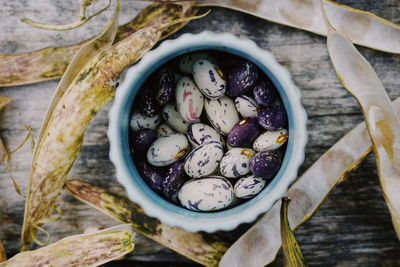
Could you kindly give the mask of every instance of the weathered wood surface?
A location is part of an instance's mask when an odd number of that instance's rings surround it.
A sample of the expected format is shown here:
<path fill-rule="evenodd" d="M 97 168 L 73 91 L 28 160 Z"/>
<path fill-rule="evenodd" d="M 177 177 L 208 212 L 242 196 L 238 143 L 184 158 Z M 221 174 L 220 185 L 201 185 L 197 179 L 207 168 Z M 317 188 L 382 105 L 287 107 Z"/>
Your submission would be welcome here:
<path fill-rule="evenodd" d="M 281 64 L 289 69 L 296 84 L 301 88 L 303 95 L 302 100 L 308 114 L 309 140 L 306 151 L 306 159 L 300 171 L 301 173 L 326 150 L 362 119 L 358 104 L 338 83 L 327 52 L 325 38 L 284 26 L 271 23 L 237 12 L 216 8 L 206 18 L 192 22 L 172 38 L 186 32 L 196 33 L 205 30 L 220 32 L 225 31 L 256 41 L 258 45 L 272 52 Z M 400 266 L 400 245 L 392 228 L 388 211 L 380 191 L 374 159 L 371 154 L 351 176 L 335 189 L 312 219 L 295 231 L 307 262 L 312 266 Z M 18 53 L 53 45 L 64 45 L 85 39 L 98 31 L 109 12 L 94 19 L 82 28 L 65 33 L 45 31 L 32 28 L 19 22 L 20 17 L 26 16 L 46 22 L 65 23 L 74 19 L 78 8 L 78 0 L 17 0 L 2 2 L 0 9 L 0 53 Z M 32 85 L 0 89 L 0 94 L 14 99 L 0 114 L 0 133 L 9 148 L 15 148 L 27 133 L 22 124 L 31 124 L 36 135 L 57 81 L 50 81 Z M 83 149 L 70 174 L 116 192 L 123 192 L 122 187 L 115 181 L 113 167 L 108 159 L 109 146 L 106 132 L 108 121 L 109 104 L 93 121 L 87 131 Z M 0 239 L 4 241 L 8 257 L 17 252 L 22 221 L 24 200 L 14 192 L 13 186 L 1 164 L 0 195 L 0 221 Z M 66 236 L 83 232 L 86 227 L 93 225 L 111 226 L 116 224 L 113 220 L 64 194 L 60 199 L 59 204 L 63 211 L 63 220 L 45 225 L 54 241 Z M 130 266 L 186 266 L 191 262 L 146 238 L 138 236 L 135 252 L 122 262 L 113 263 L 109 266 L 121 266 L 123 262 Z M 359 48 L 377 72 L 392 99 L 400 96 L 400 56 L 387 54 L 364 48 Z M 343 0 L 339 2 L 358 8 L 371 11 L 378 15 L 395 22 L 400 22 L 400 5 L 398 0 L 361 0 L 355 1 Z M 27 145 L 11 157 L 10 170 L 25 192 L 31 159 L 31 148 Z M 122 22 L 126 22 L 134 16 L 144 3 L 122 0 Z M 276 265 L 281 266 L 279 258 Z"/>

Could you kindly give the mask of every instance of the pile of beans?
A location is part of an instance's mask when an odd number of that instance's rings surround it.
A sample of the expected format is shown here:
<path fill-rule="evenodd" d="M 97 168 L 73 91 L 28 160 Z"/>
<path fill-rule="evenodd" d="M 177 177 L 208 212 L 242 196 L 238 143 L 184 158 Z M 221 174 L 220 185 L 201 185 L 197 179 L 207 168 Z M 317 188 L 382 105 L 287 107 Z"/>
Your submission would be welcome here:
<path fill-rule="evenodd" d="M 194 211 L 215 211 L 234 206 L 255 196 L 269 184 L 279 171 L 285 150 L 285 143 L 288 137 L 287 124 L 287 115 L 276 88 L 261 70 L 251 62 L 225 53 L 215 53 L 207 51 L 187 54 L 171 61 L 156 71 L 144 84 L 136 96 L 130 121 L 131 132 L 130 139 L 131 152 L 136 166 L 144 181 L 156 192 L 172 202 Z"/>

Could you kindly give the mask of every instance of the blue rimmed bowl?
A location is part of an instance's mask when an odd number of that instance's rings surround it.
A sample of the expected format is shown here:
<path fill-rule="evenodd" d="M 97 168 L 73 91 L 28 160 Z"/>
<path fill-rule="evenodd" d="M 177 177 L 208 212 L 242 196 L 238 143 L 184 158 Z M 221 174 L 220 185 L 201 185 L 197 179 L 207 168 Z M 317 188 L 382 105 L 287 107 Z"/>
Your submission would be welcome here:
<path fill-rule="evenodd" d="M 110 122 L 108 132 L 110 143 L 110 158 L 115 166 L 117 179 L 125 188 L 129 198 L 141 206 L 147 215 L 158 218 L 162 222 L 171 226 L 177 226 L 191 232 L 200 231 L 213 232 L 219 230 L 232 230 L 240 224 L 254 221 L 258 215 L 269 210 L 275 202 L 284 196 L 290 184 L 296 179 L 298 169 L 304 158 L 304 151 L 307 138 L 306 127 L 306 113 L 301 104 L 300 91 L 294 84 L 288 71 L 278 63 L 272 54 L 258 47 L 253 41 L 240 39 L 231 34 L 222 33 L 203 32 L 199 34 L 185 34 L 176 39 L 165 41 L 157 48 L 149 52 L 135 65 L 128 70 L 124 80 L 117 90 L 114 102 L 109 115 Z M 129 144 L 129 125 L 130 113 L 136 94 L 148 77 L 163 64 L 181 55 L 198 50 L 214 50 L 232 54 L 246 59 L 257 65 L 269 78 L 278 90 L 288 115 L 288 122 L 289 136 L 285 155 L 279 172 L 270 184 L 260 193 L 252 199 L 238 206 L 221 211 L 208 213 L 191 211 L 172 203 L 161 197 L 150 188 L 146 184 L 139 174 L 132 160 Z"/>

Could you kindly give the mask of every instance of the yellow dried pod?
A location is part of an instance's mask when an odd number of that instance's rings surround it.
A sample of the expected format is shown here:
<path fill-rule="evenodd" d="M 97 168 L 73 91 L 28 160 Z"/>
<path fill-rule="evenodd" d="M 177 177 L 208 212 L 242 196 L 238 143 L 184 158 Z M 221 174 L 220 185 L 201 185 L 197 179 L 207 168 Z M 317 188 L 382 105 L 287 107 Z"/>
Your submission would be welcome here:
<path fill-rule="evenodd" d="M 220 259 L 230 245 L 228 242 L 221 239 L 215 235 L 206 233 L 191 233 L 177 227 L 171 227 L 161 223 L 158 219 L 147 216 L 139 206 L 129 201 L 128 198 L 109 193 L 104 190 L 77 179 L 71 179 L 66 182 L 65 186 L 65 190 L 74 197 L 104 213 L 121 223 L 131 223 L 134 230 L 175 251 L 180 254 L 197 262 L 205 266 L 217 266 Z"/>
<path fill-rule="evenodd" d="M 83 267 L 98 266 L 110 261 L 115 260 L 133 251 L 134 247 L 133 233 L 130 224 L 125 224 L 99 231 L 94 233 L 69 236 L 57 242 L 42 248 L 32 251 L 21 252 L 8 260 L 0 263 L 0 267 L 9 267 L 22 266 L 26 267 L 43 266 L 78 266 Z"/>
<path fill-rule="evenodd" d="M 4 247 L 1 241 L 0 243 L 0 263 L 6 261 L 7 259 L 7 258 Z"/>
<path fill-rule="evenodd" d="M 107 24 L 102 32 L 95 38 L 83 46 L 76 54 L 60 82 L 53 96 L 43 121 L 34 152 L 25 205 L 24 221 L 22 232 L 22 250 L 26 249 L 30 242 L 35 239 L 35 234 L 41 224 L 45 222 L 54 209 L 55 201 L 62 188 L 64 178 L 58 176 L 65 170 L 59 165 L 68 164 L 68 155 L 64 158 L 62 154 L 64 139 L 71 139 L 75 133 L 71 132 L 65 137 L 56 134 L 58 127 L 65 127 L 63 123 L 57 127 L 54 118 L 62 119 L 62 112 L 55 110 L 60 108 L 58 104 L 65 95 L 66 92 L 72 85 L 77 76 L 81 70 L 90 59 L 110 47 L 115 37 L 118 23 L 119 1 L 117 3 L 113 16 Z M 74 155 L 79 152 L 81 139 L 76 145 L 69 143 L 70 149 L 74 149 Z M 61 108 L 64 112 L 71 109 L 66 109 L 66 103 L 63 103 Z M 54 135 L 50 136 L 51 130 L 55 130 Z M 53 141 L 54 146 L 49 148 L 49 144 Z M 83 95 L 75 96 L 77 101 Z M 53 158 L 56 153 L 60 155 Z M 54 136 L 58 140 L 52 140 Z M 43 137 L 44 132 L 48 135 Z M 46 146 L 44 150 L 43 145 Z M 43 164 L 46 160 L 48 162 Z M 71 95 L 71 91 L 68 95 Z"/>
<path fill-rule="evenodd" d="M 288 205 L 290 201 L 286 196 L 282 201 L 280 215 L 280 224 L 282 244 L 283 249 L 284 261 L 284 267 L 305 267 L 307 266 L 304 261 L 302 253 L 289 224 L 288 215 Z"/>
<path fill-rule="evenodd" d="M 149 26 L 138 31 L 94 57 L 83 67 L 52 110 L 43 128 L 41 138 L 38 142 L 33 158 L 27 193 L 22 234 L 22 249 L 26 249 L 27 245 L 35 239 L 36 230 L 41 230 L 40 225 L 47 221 L 55 207 L 55 202 L 65 182 L 66 177 L 80 150 L 82 144 L 84 131 L 91 120 L 100 109 L 113 98 L 116 83 L 119 75 L 123 69 L 137 61 L 160 40 L 164 29 L 176 23 L 199 17 L 189 17 L 160 24 Z"/>
<path fill-rule="evenodd" d="M 0 162 L 8 158 L 8 151 L 3 142 L 2 138 L 0 136 Z M 10 98 L 2 96 L 0 96 L 0 110 L 2 110 L 11 100 Z"/>

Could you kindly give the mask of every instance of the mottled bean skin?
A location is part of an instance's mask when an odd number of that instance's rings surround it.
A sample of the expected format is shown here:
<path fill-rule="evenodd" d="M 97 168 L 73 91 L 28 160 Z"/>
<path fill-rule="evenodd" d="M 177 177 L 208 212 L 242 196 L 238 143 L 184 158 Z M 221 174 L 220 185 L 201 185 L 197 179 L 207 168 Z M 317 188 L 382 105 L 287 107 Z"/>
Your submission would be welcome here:
<path fill-rule="evenodd" d="M 227 94 L 230 96 L 237 96 L 241 95 L 246 94 L 254 87 L 257 81 L 258 77 L 258 70 L 256 66 L 252 63 L 248 61 L 243 61 L 231 68 L 228 73 L 227 90 Z"/>
<path fill-rule="evenodd" d="M 221 160 L 223 156 L 223 150 L 222 145 L 218 142 L 212 141 L 200 146 L 193 150 L 189 153 L 185 160 L 185 170 L 188 176 L 194 178 L 198 178 L 207 176 L 213 173 L 218 167 Z"/>
<path fill-rule="evenodd" d="M 244 117 L 257 117 L 257 111 L 259 107 L 259 106 L 255 100 L 245 95 L 242 95 L 235 98 L 235 105 L 237 110 L 243 118 Z"/>
<path fill-rule="evenodd" d="M 173 104 L 168 104 L 164 106 L 162 113 L 162 115 L 167 124 L 176 131 L 180 132 L 181 133 L 186 133 L 187 131 L 187 127 L 189 123 L 185 121 L 177 110 L 176 106 Z"/>
<path fill-rule="evenodd" d="M 159 138 L 151 144 L 146 154 L 147 160 L 151 165 L 159 167 L 166 166 L 183 159 L 189 150 L 190 146 L 187 138 L 185 135 L 178 133 L 172 133 L 165 136 Z"/>
<path fill-rule="evenodd" d="M 288 131 L 283 128 L 277 131 L 267 131 L 257 137 L 253 144 L 253 149 L 257 151 L 265 151 L 269 150 L 269 151 L 278 149 L 279 148 L 283 145 L 284 145 L 288 137 Z"/>
<path fill-rule="evenodd" d="M 213 128 L 208 125 L 201 123 L 197 123 L 193 124 L 190 124 L 187 129 L 187 136 L 189 140 L 194 147 L 198 147 L 199 146 L 207 143 L 213 141 L 220 142 L 222 146 L 223 144 L 224 146 L 224 140 L 220 134 Z"/>
<path fill-rule="evenodd" d="M 221 69 L 217 66 L 208 60 L 204 59 L 199 59 L 194 62 L 193 67 L 193 77 L 198 87 L 205 96 L 209 98 L 215 99 L 219 98 L 223 96 L 226 90 L 226 82 L 225 77 Z"/>
<path fill-rule="evenodd" d="M 156 129 L 157 138 L 173 133 L 175 133 L 175 131 L 166 123 L 162 123 L 164 124 L 159 125 Z"/>
<path fill-rule="evenodd" d="M 244 175 L 248 174 L 250 171 L 250 160 L 252 156 L 256 153 L 251 149 L 245 148 L 232 148 L 225 154 L 221 160 L 220 165 L 220 171 L 223 176 L 227 178 L 237 178 Z"/>
<path fill-rule="evenodd" d="M 260 127 L 258 123 L 256 118 L 252 117 L 247 117 L 249 118 L 245 118 L 236 124 L 230 132 L 227 139 L 228 144 L 233 147 L 250 147 L 259 134 L 260 132 Z"/>
<path fill-rule="evenodd" d="M 237 198 L 242 199 L 248 199 L 253 197 L 263 190 L 264 187 L 266 186 L 267 182 L 266 180 L 260 177 L 258 177 L 254 175 L 249 175 L 239 179 L 235 184 L 234 187 L 234 193 Z"/>
<path fill-rule="evenodd" d="M 232 202 L 234 198 L 233 190 L 232 186 L 226 178 L 215 176 L 208 177 L 199 179 L 193 179 L 185 183 L 180 190 L 178 196 L 180 201 L 182 205 L 188 209 L 195 211 L 214 211 L 222 209 L 229 206 Z"/>
<path fill-rule="evenodd" d="M 228 135 L 236 123 L 240 121 L 240 118 L 234 103 L 231 98 L 227 97 L 228 96 L 224 96 L 219 99 L 210 99 L 206 98 L 205 101 L 205 105 L 204 105 L 207 117 L 211 124 L 217 131 L 223 135 Z"/>
<path fill-rule="evenodd" d="M 204 104 L 204 97 L 191 77 L 184 76 L 178 80 L 175 91 L 176 106 L 181 116 L 186 122 L 190 123 L 197 122 L 199 119 L 203 110 Z"/>
<path fill-rule="evenodd" d="M 137 111 L 132 114 L 132 116 L 130 120 L 130 126 L 133 131 L 137 131 L 141 129 L 147 128 L 154 129 L 162 122 L 162 119 L 160 115 L 157 115 L 153 117 L 146 116 Z"/>
<path fill-rule="evenodd" d="M 264 152 L 259 152 L 253 155 L 251 159 L 250 160 L 250 168 L 252 173 L 257 176 L 261 177 L 265 179 L 272 179 L 276 175 L 280 168 L 281 164 L 281 159 L 279 155 L 276 151 L 266 151 Z"/>
<path fill-rule="evenodd" d="M 287 126 L 287 114 L 285 108 L 282 106 L 276 105 L 272 105 L 274 106 L 265 107 L 260 110 L 257 117 L 259 125 L 263 127 L 265 129 L 269 131 L 274 131 Z"/>

